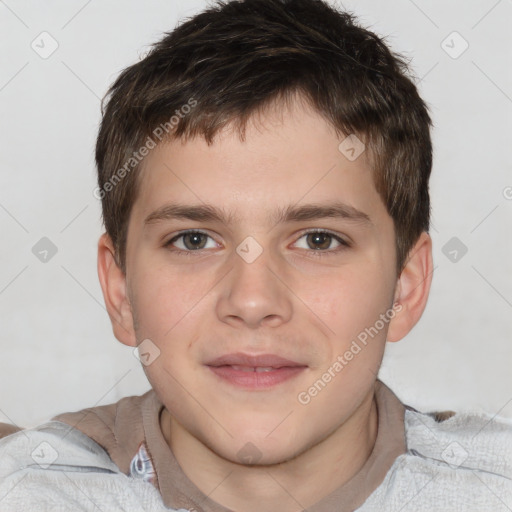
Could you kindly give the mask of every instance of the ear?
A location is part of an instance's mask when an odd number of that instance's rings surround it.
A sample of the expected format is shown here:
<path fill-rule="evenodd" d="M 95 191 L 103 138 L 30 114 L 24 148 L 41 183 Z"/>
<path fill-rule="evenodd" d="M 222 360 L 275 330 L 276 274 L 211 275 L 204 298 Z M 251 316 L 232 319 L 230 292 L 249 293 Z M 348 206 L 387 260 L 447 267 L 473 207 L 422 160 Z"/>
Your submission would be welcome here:
<path fill-rule="evenodd" d="M 426 305 L 431 285 L 433 268 L 432 255 L 432 240 L 428 233 L 423 232 L 409 253 L 407 261 L 398 279 L 395 294 L 396 314 L 390 322 L 386 341 L 394 342 L 398 341 L 408 334 L 421 317 Z"/>
<path fill-rule="evenodd" d="M 136 346 L 136 338 L 131 307 L 127 293 L 126 279 L 125 275 L 117 264 L 115 256 L 115 250 L 110 237 L 105 233 L 100 238 L 98 244 L 98 260 L 97 264 L 98 274 L 106 306 L 112 325 L 115 337 L 122 343 L 131 346 Z"/>

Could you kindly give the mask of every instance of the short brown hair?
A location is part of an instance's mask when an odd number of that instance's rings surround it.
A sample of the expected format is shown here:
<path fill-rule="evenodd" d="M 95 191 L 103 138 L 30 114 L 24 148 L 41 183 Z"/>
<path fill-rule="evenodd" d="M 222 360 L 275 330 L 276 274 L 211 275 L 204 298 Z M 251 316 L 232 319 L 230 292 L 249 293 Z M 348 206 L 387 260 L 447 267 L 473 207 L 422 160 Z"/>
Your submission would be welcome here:
<path fill-rule="evenodd" d="M 276 101 L 286 101 L 298 92 L 331 124 L 339 135 L 354 134 L 364 141 L 372 156 L 375 186 L 394 222 L 396 237 L 397 271 L 401 272 L 409 252 L 421 233 L 429 229 L 430 207 L 428 184 L 432 164 L 431 123 L 427 108 L 410 77 L 407 64 L 402 57 L 392 52 L 380 37 L 358 25 L 353 15 L 339 11 L 322 0 L 233 0 L 216 4 L 180 25 L 153 46 L 145 58 L 124 70 L 110 88 L 102 104 L 103 116 L 96 147 L 99 192 L 106 231 L 113 241 L 119 266 L 126 272 L 125 260 L 129 215 L 137 196 L 140 167 L 138 150 L 162 139 L 164 127 L 166 138 L 202 136 L 210 144 L 219 130 L 229 123 L 234 123 L 243 139 L 247 120 L 254 114 Z"/>

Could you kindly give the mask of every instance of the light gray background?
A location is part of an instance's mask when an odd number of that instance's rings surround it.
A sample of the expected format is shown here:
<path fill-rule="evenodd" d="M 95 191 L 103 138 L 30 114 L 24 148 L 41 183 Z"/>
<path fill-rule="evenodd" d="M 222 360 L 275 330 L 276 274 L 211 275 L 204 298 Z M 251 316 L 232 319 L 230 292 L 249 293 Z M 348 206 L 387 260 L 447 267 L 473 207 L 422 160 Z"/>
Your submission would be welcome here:
<path fill-rule="evenodd" d="M 176 21 L 204 7 L 205 1 L 128 1 L 0 0 L 0 145 L 0 300 L 1 322 L 0 383 L 0 420 L 30 427 L 60 412 L 117 401 L 121 397 L 146 391 L 150 387 L 131 349 L 119 344 L 113 335 L 96 274 L 96 242 L 101 233 L 100 204 L 91 194 L 95 186 L 93 151 L 100 113 L 99 101 L 121 69 L 136 61 L 161 34 L 174 28 Z M 430 299 L 424 317 L 405 340 L 389 345 L 380 376 L 404 402 L 423 410 L 482 410 L 512 418 L 512 177 L 510 143 L 512 111 L 511 40 L 512 1 L 508 0 L 472 1 L 345 0 L 342 5 L 357 14 L 363 23 L 387 38 L 390 45 L 410 58 L 423 96 L 430 105 L 434 122 L 435 162 L 431 184 L 435 273 Z M 31 251 L 40 238 L 47 237 L 57 246 L 58 253 L 43 264 Z M 443 253 L 443 246 L 456 236 L 469 250 L 454 263 Z M 50 40 L 41 41 L 43 30 L 58 42 L 58 49 L 44 60 L 30 45 L 49 48 Z M 460 56 L 465 40 L 470 46 Z"/>

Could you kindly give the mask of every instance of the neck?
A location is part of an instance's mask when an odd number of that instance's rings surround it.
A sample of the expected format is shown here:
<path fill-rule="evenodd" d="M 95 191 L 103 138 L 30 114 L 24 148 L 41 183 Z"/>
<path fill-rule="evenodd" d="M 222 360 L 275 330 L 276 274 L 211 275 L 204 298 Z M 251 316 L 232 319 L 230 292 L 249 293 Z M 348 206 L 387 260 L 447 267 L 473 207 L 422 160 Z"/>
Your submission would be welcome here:
<path fill-rule="evenodd" d="M 363 466 L 372 452 L 377 437 L 378 417 L 373 388 L 356 410 L 346 421 L 318 443 L 305 449 L 301 454 L 292 459 L 278 464 L 254 466 L 244 466 L 221 457 L 207 447 L 175 421 L 165 408 L 162 414 L 161 421 L 162 431 L 167 442 L 182 469 L 191 481 L 209 498 L 230 509 L 240 512 L 258 512 L 279 510 L 283 512 L 296 512 L 306 509 L 350 480 Z"/>

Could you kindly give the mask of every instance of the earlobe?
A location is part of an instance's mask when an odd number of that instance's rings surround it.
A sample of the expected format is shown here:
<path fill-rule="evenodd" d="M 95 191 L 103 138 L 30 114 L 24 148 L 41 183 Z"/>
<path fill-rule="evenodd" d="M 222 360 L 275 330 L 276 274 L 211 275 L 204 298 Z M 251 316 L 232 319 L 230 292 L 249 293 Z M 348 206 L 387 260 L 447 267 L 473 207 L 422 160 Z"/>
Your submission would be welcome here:
<path fill-rule="evenodd" d="M 398 341 L 408 334 L 421 317 L 426 305 L 431 285 L 433 268 L 432 257 L 432 241 L 428 233 L 423 232 L 409 253 L 408 259 L 398 279 L 395 295 L 395 303 L 401 304 L 400 310 L 390 322 L 387 337 L 387 341 L 393 342 Z"/>
<path fill-rule="evenodd" d="M 134 329 L 132 312 L 127 292 L 126 277 L 117 264 L 113 244 L 106 232 L 100 238 L 98 244 L 98 259 L 97 266 L 98 274 L 106 306 L 112 325 L 114 334 L 121 343 L 131 346 L 136 346 L 136 337 Z"/>

